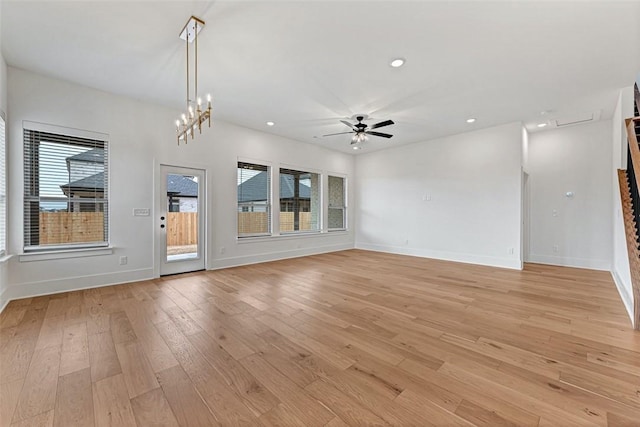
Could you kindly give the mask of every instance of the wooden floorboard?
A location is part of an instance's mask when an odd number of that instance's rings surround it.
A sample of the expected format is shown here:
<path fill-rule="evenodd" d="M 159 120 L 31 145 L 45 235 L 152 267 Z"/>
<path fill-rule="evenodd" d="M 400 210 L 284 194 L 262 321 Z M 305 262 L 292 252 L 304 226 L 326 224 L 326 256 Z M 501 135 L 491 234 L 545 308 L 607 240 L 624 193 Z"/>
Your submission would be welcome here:
<path fill-rule="evenodd" d="M 609 272 L 529 264 L 519 271 L 355 250 L 220 270 L 185 274 L 141 282 L 12 301 L 0 315 L 0 426 L 202 425 L 327 426 L 363 425 L 456 426 L 640 426 L 640 332 L 633 330 Z"/>

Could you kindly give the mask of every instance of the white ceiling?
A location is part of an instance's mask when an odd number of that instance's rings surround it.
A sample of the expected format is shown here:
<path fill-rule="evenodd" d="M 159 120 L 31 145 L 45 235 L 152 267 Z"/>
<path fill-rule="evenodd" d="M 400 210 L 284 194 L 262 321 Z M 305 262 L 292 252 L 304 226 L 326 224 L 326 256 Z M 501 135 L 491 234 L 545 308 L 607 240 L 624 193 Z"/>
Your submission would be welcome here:
<path fill-rule="evenodd" d="M 178 34 L 191 14 L 207 22 L 199 38 L 201 94 L 210 91 L 214 97 L 214 118 L 350 153 L 349 135 L 321 138 L 315 136 L 349 130 L 337 120 L 363 113 L 375 120 L 393 119 L 397 124 L 380 130 L 395 134 L 391 140 L 371 137 L 364 152 L 521 120 L 533 131 L 538 121 L 600 110 L 602 119 L 611 117 L 619 88 L 632 85 L 640 68 L 640 1 L 495 1 L 238 1 L 54 1 L 2 0 L 1 34 L 2 53 L 9 65 L 181 110 L 185 101 L 185 46 Z M 395 57 L 407 58 L 405 66 L 396 70 L 387 64 Z M 473 125 L 465 122 L 470 116 L 478 119 Z M 272 128 L 264 125 L 269 119 L 277 123 Z"/>

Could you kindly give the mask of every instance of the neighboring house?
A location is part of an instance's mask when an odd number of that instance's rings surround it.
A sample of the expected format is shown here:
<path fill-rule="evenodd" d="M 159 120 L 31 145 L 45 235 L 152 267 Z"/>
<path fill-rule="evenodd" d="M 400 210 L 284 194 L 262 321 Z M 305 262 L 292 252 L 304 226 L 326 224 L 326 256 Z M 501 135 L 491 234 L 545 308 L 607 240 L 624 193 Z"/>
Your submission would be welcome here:
<path fill-rule="evenodd" d="M 102 199 L 104 195 L 104 185 L 105 181 L 104 168 L 104 149 L 94 149 L 66 158 L 69 183 L 59 186 L 66 197 L 78 199 Z M 179 175 L 169 175 L 167 184 L 168 212 L 197 212 L 198 184 L 190 177 Z M 103 211 L 104 204 L 91 201 L 85 202 L 75 202 L 71 204 L 71 212 L 96 212 Z"/>
<path fill-rule="evenodd" d="M 102 199 L 104 195 L 104 184 L 105 180 L 104 169 L 104 150 L 101 148 L 95 148 L 66 158 L 66 165 L 70 183 L 59 186 L 66 197 L 73 198 Z M 93 201 L 71 203 L 70 208 L 71 212 L 99 212 L 104 211 L 104 203 L 96 203 Z"/>
<path fill-rule="evenodd" d="M 169 174 L 167 178 L 167 186 L 168 208 L 168 212 L 197 212 L 198 183 L 192 179 L 194 178 L 181 175 Z"/>
<path fill-rule="evenodd" d="M 269 188 L 267 184 L 268 177 L 267 172 L 260 172 L 237 186 L 238 208 L 239 212 L 262 212 L 266 211 L 267 194 L 265 190 Z M 280 212 L 293 212 L 296 200 L 295 193 L 294 176 L 287 174 L 280 174 Z M 297 200 L 300 207 L 300 212 L 310 212 L 311 208 L 311 190 L 309 186 L 301 183 Z"/>

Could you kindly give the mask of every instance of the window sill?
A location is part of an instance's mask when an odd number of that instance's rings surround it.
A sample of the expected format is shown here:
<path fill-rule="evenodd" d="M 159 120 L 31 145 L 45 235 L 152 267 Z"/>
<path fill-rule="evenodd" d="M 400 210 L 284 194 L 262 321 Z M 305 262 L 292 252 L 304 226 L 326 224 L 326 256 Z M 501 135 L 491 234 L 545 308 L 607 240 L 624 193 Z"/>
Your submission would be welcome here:
<path fill-rule="evenodd" d="M 100 247 L 96 248 L 88 248 L 67 250 L 51 251 L 28 253 L 18 255 L 19 259 L 19 262 L 27 262 L 51 260 L 76 258 L 98 256 L 113 254 L 113 247 Z"/>
<path fill-rule="evenodd" d="M 295 239 L 308 238 L 325 237 L 329 235 L 333 236 L 338 235 L 344 235 L 348 234 L 348 230 L 342 230 L 315 232 L 285 233 L 286 234 L 260 236 L 244 237 L 236 237 L 237 244 L 253 243 L 260 242 Z"/>
<path fill-rule="evenodd" d="M 3 254 L 1 255 L 0 256 L 0 264 L 2 264 L 7 262 L 14 256 L 10 254 Z"/>

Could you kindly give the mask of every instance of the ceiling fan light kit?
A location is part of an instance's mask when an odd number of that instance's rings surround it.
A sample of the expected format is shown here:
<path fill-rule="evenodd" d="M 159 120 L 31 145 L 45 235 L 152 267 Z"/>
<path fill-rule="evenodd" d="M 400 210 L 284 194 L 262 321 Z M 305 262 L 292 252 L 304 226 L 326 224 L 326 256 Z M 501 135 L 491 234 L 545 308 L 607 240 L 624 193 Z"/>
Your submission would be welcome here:
<path fill-rule="evenodd" d="M 386 133 L 378 132 L 372 130 L 395 124 L 392 120 L 387 120 L 374 124 L 370 126 L 362 122 L 369 117 L 363 114 L 354 116 L 358 123 L 356 124 L 352 124 L 345 120 L 340 120 L 341 123 L 351 128 L 351 131 L 322 135 L 324 137 L 347 134 L 354 134 L 351 140 L 351 145 L 359 144 L 367 141 L 369 135 L 386 138 L 391 138 L 393 135 Z M 359 149 L 359 147 L 354 146 L 354 149 Z"/>
<path fill-rule="evenodd" d="M 211 95 L 207 93 L 207 107 L 203 110 L 202 99 L 198 94 L 198 34 L 204 26 L 205 22 L 195 16 L 191 16 L 180 33 L 180 38 L 186 41 L 186 103 L 187 111 L 181 115 L 181 119 L 176 120 L 176 125 L 177 141 L 179 146 L 181 140 L 187 143 L 189 135 L 194 138 L 196 130 L 202 133 L 202 124 L 207 120 L 209 128 L 211 125 Z M 190 84 L 191 78 L 189 66 L 189 51 L 191 42 L 194 42 L 194 87 L 193 98 L 190 98 Z"/>

